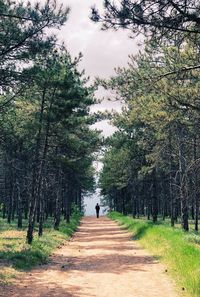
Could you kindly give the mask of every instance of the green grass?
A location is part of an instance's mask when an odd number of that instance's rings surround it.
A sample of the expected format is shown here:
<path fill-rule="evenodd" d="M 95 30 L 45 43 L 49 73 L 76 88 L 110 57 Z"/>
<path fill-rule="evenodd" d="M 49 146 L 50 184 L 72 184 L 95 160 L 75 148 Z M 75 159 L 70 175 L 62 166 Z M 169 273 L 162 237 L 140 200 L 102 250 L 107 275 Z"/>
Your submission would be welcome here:
<path fill-rule="evenodd" d="M 55 231 L 52 227 L 52 223 L 50 219 L 45 223 L 44 230 L 44 235 L 40 239 L 37 235 L 37 226 L 36 226 L 34 238 L 32 245 L 28 245 L 26 242 L 26 233 L 25 228 L 22 230 L 17 230 L 15 224 L 8 225 L 4 219 L 0 219 L 1 230 L 0 228 L 0 282 L 7 282 L 14 277 L 19 273 L 30 269 L 34 266 L 40 264 L 44 264 L 48 262 L 48 258 L 55 248 L 61 246 L 64 242 L 70 238 L 76 229 L 79 223 L 81 216 L 79 213 L 74 213 L 71 218 L 70 224 L 68 224 L 62 219 L 59 230 Z"/>
<path fill-rule="evenodd" d="M 199 243 L 199 235 L 192 232 L 188 234 L 177 228 L 172 228 L 165 223 L 163 225 L 160 221 L 157 225 L 147 221 L 138 219 L 134 219 L 116 212 L 109 213 L 110 218 L 117 221 L 125 228 L 133 234 L 133 239 L 138 240 L 140 244 L 151 252 L 153 256 L 157 258 L 167 266 L 169 272 L 176 282 L 180 290 L 185 289 L 187 295 L 193 297 L 200 297 L 200 246 L 192 242 Z"/>

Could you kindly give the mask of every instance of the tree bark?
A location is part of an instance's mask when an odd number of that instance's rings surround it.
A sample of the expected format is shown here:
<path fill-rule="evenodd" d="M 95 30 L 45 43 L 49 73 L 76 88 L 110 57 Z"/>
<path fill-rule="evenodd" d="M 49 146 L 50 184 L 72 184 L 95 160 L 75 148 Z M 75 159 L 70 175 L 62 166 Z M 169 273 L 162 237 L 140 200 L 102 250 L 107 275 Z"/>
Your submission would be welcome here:
<path fill-rule="evenodd" d="M 196 170 L 195 173 L 195 192 L 194 196 L 195 194 L 194 201 L 194 213 L 195 227 L 195 231 L 198 231 L 199 229 L 199 225 L 198 227 L 199 221 L 199 195 L 197 190 L 199 185 L 198 184 L 198 180 Z M 197 139 L 195 134 L 194 139 L 194 162 L 197 158 Z"/>
<path fill-rule="evenodd" d="M 158 211 L 158 207 L 157 190 L 157 183 L 156 172 L 156 168 L 154 168 L 152 174 L 152 216 L 154 224 L 156 222 L 157 222 Z"/>
<path fill-rule="evenodd" d="M 38 186 L 38 180 L 39 158 L 41 142 L 41 136 L 43 120 L 46 93 L 46 89 L 44 86 L 42 97 L 40 110 L 39 127 L 37 136 L 35 154 L 35 158 L 33 166 L 32 182 L 32 186 L 30 202 L 29 211 L 29 218 L 27 234 L 27 240 L 28 244 L 31 244 L 33 239 L 33 233 L 35 221 L 36 210 L 38 197 L 37 198 L 38 190 L 37 192 Z"/>
<path fill-rule="evenodd" d="M 188 200 L 187 196 L 184 192 L 183 190 L 184 186 L 184 181 L 185 167 L 185 163 L 183 151 L 183 143 L 182 139 L 183 135 L 182 127 L 180 132 L 179 130 L 179 135 L 178 139 L 179 145 L 179 165 L 180 183 L 180 190 L 181 208 L 182 226 L 182 228 L 186 231 L 190 230 L 189 229 L 188 218 Z"/>
<path fill-rule="evenodd" d="M 17 188 L 18 202 L 18 228 L 22 229 L 20 228 L 22 228 L 22 223 L 23 211 L 23 207 L 21 193 L 19 181 L 17 180 L 16 184 Z"/>
<path fill-rule="evenodd" d="M 58 187 L 57 185 L 56 196 L 56 202 L 54 216 L 54 229 L 57 230 L 59 229 L 61 214 L 61 202 L 62 198 L 61 189 L 61 179 L 60 168 L 58 168 L 57 177 L 57 183 Z"/>
<path fill-rule="evenodd" d="M 173 160 L 172 155 L 172 142 L 171 135 L 171 131 L 170 129 L 169 136 L 169 152 L 170 156 L 169 157 L 169 186 L 170 202 L 171 221 L 171 225 L 173 228 L 175 224 L 174 215 L 174 210 L 175 212 L 174 207 L 175 207 L 174 202 L 173 186 L 172 183 L 173 183 L 172 168 L 173 168 L 172 165 Z"/>

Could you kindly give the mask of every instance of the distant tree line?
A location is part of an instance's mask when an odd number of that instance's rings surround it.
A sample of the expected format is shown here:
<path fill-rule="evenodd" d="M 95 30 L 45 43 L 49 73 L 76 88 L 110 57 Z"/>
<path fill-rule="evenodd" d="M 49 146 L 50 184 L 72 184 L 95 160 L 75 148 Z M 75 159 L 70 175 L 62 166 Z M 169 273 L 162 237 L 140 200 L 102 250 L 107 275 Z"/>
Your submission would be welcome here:
<path fill-rule="evenodd" d="M 86 192 L 94 190 L 95 185 L 93 164 L 94 153 L 99 147 L 99 133 L 90 129 L 90 125 L 95 122 L 95 118 L 89 114 L 91 104 L 95 103 L 93 87 L 86 86 L 88 79 L 84 78 L 84 73 L 80 73 L 77 68 L 81 55 L 73 61 L 64 45 L 59 45 L 56 37 L 47 31 L 51 28 L 59 28 L 66 22 L 70 9 L 57 5 L 55 1 L 47 0 L 43 6 L 37 3 L 33 6 L 28 2 L 15 2 L 7 0 L 0 0 L 0 6 L 0 131 L 0 205 L 3 218 L 7 218 L 8 223 L 17 218 L 18 228 L 22 228 L 23 219 L 28 219 L 27 242 L 31 243 L 33 239 L 35 221 L 39 224 L 38 233 L 40 237 L 43 232 L 43 223 L 49 217 L 54 217 L 54 228 L 58 229 L 62 214 L 69 223 L 73 203 L 83 211 L 83 196 Z"/>

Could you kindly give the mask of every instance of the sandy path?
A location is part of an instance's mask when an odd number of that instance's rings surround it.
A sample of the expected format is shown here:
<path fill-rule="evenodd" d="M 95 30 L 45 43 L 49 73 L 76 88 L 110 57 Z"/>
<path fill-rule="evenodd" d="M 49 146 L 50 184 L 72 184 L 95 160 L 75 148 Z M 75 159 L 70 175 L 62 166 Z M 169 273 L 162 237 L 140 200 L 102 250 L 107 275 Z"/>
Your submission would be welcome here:
<path fill-rule="evenodd" d="M 91 217 L 85 217 L 78 231 L 75 235 L 72 241 L 56 251 L 51 258 L 50 264 L 42 266 L 33 270 L 17 280 L 14 285 L 0 292 L 0 296 L 17 297 L 21 296 L 26 297 L 110 297 L 177 297 L 172 284 L 166 275 L 164 267 L 160 264 L 145 251 L 139 247 L 136 243 L 130 240 L 130 234 L 125 231 L 120 229 L 116 223 L 104 217 L 98 219 Z"/>

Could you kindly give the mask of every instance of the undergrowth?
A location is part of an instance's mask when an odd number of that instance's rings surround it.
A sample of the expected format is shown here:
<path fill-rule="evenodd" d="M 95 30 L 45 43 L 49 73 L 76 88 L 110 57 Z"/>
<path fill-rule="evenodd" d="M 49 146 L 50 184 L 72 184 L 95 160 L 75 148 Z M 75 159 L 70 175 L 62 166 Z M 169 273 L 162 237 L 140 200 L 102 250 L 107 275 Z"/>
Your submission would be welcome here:
<path fill-rule="evenodd" d="M 178 228 L 171 228 L 171 227 L 161 223 L 155 224 L 149 221 L 137 219 L 134 219 L 116 212 L 111 212 L 109 215 L 110 218 L 117 221 L 125 228 L 133 234 L 133 239 L 138 241 L 142 246 L 150 251 L 154 257 L 158 258 L 161 262 L 165 263 L 171 276 L 174 278 L 180 290 L 185 291 L 188 296 L 195 297 L 200 297 L 200 248 L 197 244 L 191 243 L 194 242 L 199 243 L 199 235 L 192 233 L 186 233 Z"/>

